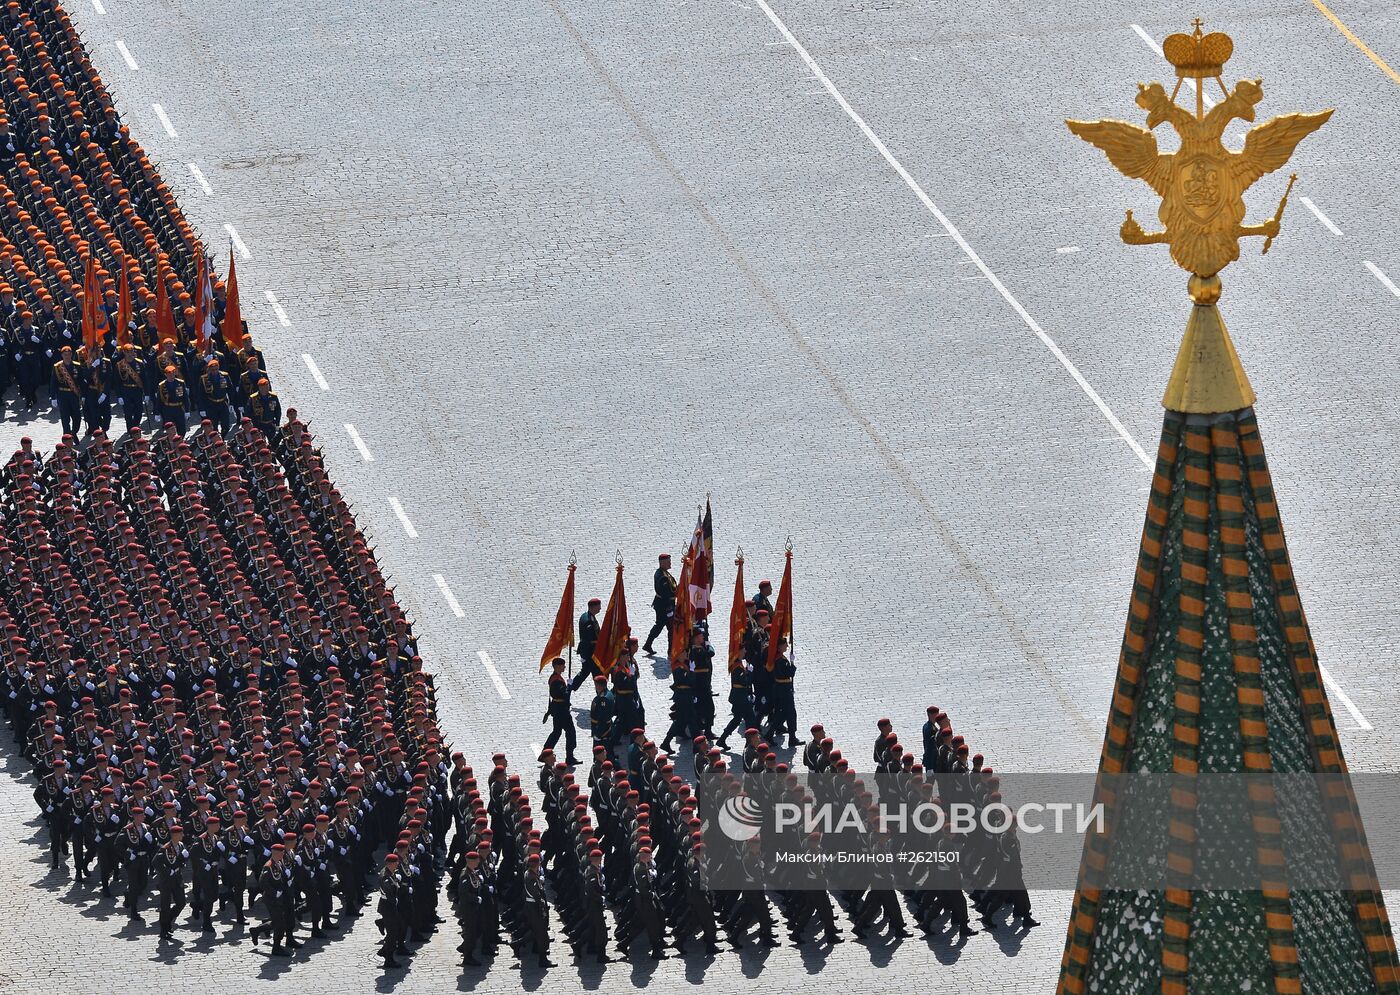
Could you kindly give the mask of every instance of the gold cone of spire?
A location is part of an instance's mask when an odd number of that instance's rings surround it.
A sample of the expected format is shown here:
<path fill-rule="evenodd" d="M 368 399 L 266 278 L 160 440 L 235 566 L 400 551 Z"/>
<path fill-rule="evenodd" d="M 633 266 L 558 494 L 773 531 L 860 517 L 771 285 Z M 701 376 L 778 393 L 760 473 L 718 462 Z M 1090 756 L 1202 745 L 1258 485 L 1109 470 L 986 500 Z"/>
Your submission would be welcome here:
<path fill-rule="evenodd" d="M 1218 272 L 1239 257 L 1239 239 L 1248 236 L 1263 236 L 1265 254 L 1277 235 L 1293 179 L 1288 184 L 1274 216 L 1260 224 L 1245 224 L 1244 191 L 1264 174 L 1283 167 L 1300 141 L 1327 121 L 1333 111 L 1278 116 L 1249 130 L 1241 152 L 1226 150 L 1221 137 L 1231 120 L 1254 121 L 1254 107 L 1264 97 L 1260 80 L 1242 80 L 1230 91 L 1219 75 L 1233 51 L 1233 41 L 1221 32 L 1203 35 L 1198 19 L 1193 34 L 1170 35 L 1162 46 L 1178 77 L 1170 97 L 1160 83 L 1139 84 L 1136 102 L 1147 114 L 1147 129 L 1120 120 L 1066 121 L 1072 132 L 1103 150 L 1113 165 L 1130 178 L 1142 179 L 1162 198 L 1158 215 L 1164 227 L 1161 231 L 1146 232 L 1129 211 L 1119 231 L 1124 242 L 1136 245 L 1166 244 L 1174 261 L 1192 275 L 1188 287 L 1195 305 L 1163 401 L 1168 409 L 1190 414 L 1222 413 L 1250 407 L 1256 398 L 1216 306 L 1221 287 Z M 1152 129 L 1169 122 L 1180 137 L 1180 150 L 1169 155 L 1160 154 Z M 1188 79 L 1195 91 L 1195 112 L 1179 106 L 1175 99 Z M 1207 111 L 1205 90 L 1209 79 L 1221 90 L 1222 98 Z"/>

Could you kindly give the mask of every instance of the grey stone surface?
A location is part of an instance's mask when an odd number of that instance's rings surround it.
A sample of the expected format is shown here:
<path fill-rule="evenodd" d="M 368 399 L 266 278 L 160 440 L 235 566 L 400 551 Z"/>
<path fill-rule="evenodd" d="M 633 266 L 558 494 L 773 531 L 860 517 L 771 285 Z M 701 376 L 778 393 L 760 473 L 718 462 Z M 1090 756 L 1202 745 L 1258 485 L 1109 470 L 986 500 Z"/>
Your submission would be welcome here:
<path fill-rule="evenodd" d="M 802 64 L 753 0 L 580 0 L 284 4 L 104 0 L 106 12 L 70 3 L 124 114 L 212 245 L 232 222 L 253 253 L 239 264 L 245 310 L 288 402 L 312 421 L 335 477 L 373 535 L 441 680 L 443 725 L 476 764 L 501 747 L 524 769 L 542 736 L 543 684 L 533 673 L 571 550 L 578 551 L 580 595 L 607 595 L 614 550 L 626 556 L 634 624 L 645 622 L 655 552 L 678 549 L 707 490 L 716 509 L 720 619 L 727 608 L 734 545 L 743 543 L 750 580 L 780 572 L 784 536 L 796 544 L 800 719 L 821 720 L 860 763 L 883 713 L 910 739 L 931 701 L 1000 769 L 1091 769 L 1097 757 L 1150 477 L 1139 459 Z M 1136 116 L 1132 83 L 1166 69 L 1129 25 L 1162 37 L 1189 16 L 1170 6 L 928 3 L 899 0 L 769 0 L 824 71 L 1149 453 L 1155 448 L 1160 395 L 1186 315 L 1185 279 L 1160 250 L 1123 248 L 1115 234 L 1125 206 L 1148 218 L 1150 199 L 1064 130 L 1062 117 Z M 1323 660 L 1375 729 L 1336 709 L 1353 767 L 1387 769 L 1397 762 L 1393 593 L 1400 304 L 1361 264 L 1367 258 L 1400 281 L 1394 160 L 1400 135 L 1400 90 L 1307 4 L 1206 3 L 1198 14 L 1237 39 L 1229 78 L 1264 76 L 1267 114 L 1336 105 L 1334 121 L 1301 147 L 1286 228 L 1266 261 L 1252 245 L 1226 275 L 1222 308 L 1252 377 L 1306 606 Z M 186 937 L 176 954 L 45 876 L 26 786 L 0 777 L 0 812 L 22 830 L 0 843 L 1 988 L 17 991 L 483 991 L 663 988 L 1051 993 L 1069 895 L 1034 895 L 1044 926 L 1021 939 L 977 937 L 960 952 L 914 940 L 893 951 L 846 946 L 820 961 L 790 951 L 649 966 L 461 975 L 449 931 L 434 938 L 402 976 L 377 973 L 368 920 L 312 958 L 271 966 L 244 944 Z M 1400 66 L 1400 15 L 1380 4 L 1331 5 L 1384 58 Z M 1271 212 L 1284 182 L 1275 174 L 1250 193 L 1254 212 Z M 52 426 L 2 423 L 5 451 L 27 430 L 47 448 Z M 1333 237 L 1300 203 L 1306 194 L 1345 232 Z M 397 495 L 419 534 L 408 539 L 387 500 Z M 665 714 L 661 680 L 642 688 L 653 715 Z M 511 696 L 502 700 L 478 652 L 494 659 Z M 344 432 L 354 423 L 375 457 L 366 464 Z M 456 593 L 466 617 L 450 612 L 433 575 Z M 290 317 L 284 329 L 265 302 L 271 289 Z M 131 72 L 111 42 L 125 40 L 141 68 Z M 166 135 L 151 104 L 167 109 L 179 137 Z M 301 355 L 312 355 L 330 390 L 313 381 Z M 210 197 L 188 171 L 192 161 L 209 177 Z"/>

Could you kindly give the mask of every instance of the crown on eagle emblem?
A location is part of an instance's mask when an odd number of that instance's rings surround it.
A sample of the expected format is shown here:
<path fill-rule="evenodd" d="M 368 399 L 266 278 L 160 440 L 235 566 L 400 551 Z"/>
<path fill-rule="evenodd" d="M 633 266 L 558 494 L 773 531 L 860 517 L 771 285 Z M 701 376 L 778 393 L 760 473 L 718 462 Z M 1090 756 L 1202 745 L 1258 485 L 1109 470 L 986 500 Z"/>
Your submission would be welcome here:
<path fill-rule="evenodd" d="M 1175 67 L 1179 78 L 1205 79 L 1219 77 L 1223 70 L 1223 65 L 1232 55 L 1233 43 L 1229 35 L 1219 32 L 1202 35 L 1202 22 L 1198 18 L 1193 22 L 1194 34 L 1175 33 L 1169 36 L 1163 42 L 1163 55 Z"/>

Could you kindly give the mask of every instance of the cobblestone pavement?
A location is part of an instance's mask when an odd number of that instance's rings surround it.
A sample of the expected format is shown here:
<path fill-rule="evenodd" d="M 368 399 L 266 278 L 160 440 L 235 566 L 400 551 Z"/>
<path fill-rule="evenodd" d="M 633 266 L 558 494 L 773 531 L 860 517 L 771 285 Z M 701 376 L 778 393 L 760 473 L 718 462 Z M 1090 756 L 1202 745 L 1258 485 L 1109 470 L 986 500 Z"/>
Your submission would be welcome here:
<path fill-rule="evenodd" d="M 523 770 L 542 735 L 543 687 L 533 672 L 571 549 L 578 552 L 580 596 L 606 595 L 615 549 L 627 558 L 634 619 L 644 618 L 654 553 L 680 548 L 694 503 L 713 493 L 722 609 L 732 580 L 725 557 L 742 542 L 750 578 L 779 573 L 785 535 L 796 545 L 800 717 L 823 721 L 859 765 L 883 713 L 909 738 L 932 701 L 1002 770 L 1091 769 L 1097 757 L 1150 475 L 1140 459 L 997 288 L 869 142 L 756 0 L 573 0 L 289 4 L 70 0 L 120 108 L 213 245 L 231 223 L 251 254 L 238 262 L 246 310 L 283 393 L 321 435 L 332 471 L 373 535 L 440 678 L 443 724 L 475 764 L 501 746 Z M 1121 209 L 1149 202 L 1063 129 L 1062 117 L 1135 116 L 1132 84 L 1166 68 L 1132 26 L 1158 40 L 1196 14 L 1236 37 L 1235 76 L 1265 77 L 1264 115 L 1334 105 L 1339 113 L 1294 159 L 1301 177 L 1279 241 L 1263 266 L 1252 248 L 1227 276 L 1222 306 L 1252 379 L 1320 655 L 1357 710 L 1336 707 L 1352 766 L 1380 770 L 1397 763 L 1392 582 L 1397 543 L 1397 299 L 1362 261 L 1400 280 L 1394 159 L 1400 134 L 1400 90 L 1308 4 L 1098 5 L 944 4 L 911 0 L 768 0 L 767 6 L 1143 448 L 1155 447 L 1160 395 L 1187 312 L 1183 278 L 1162 252 L 1119 245 Z M 367 919 L 312 958 L 271 964 L 243 943 L 186 936 L 173 954 L 45 874 L 28 790 L 12 760 L 0 796 L 10 833 L 0 844 L 4 930 L 0 991 L 489 991 L 707 987 L 870 992 L 904 989 L 1031 995 L 1053 991 L 1069 895 L 1034 895 L 1044 926 L 1025 936 L 977 937 L 960 950 L 913 940 L 894 950 L 845 945 L 825 959 L 792 951 L 534 973 L 460 973 L 450 932 L 434 937 L 401 976 L 378 973 Z M 1330 6 L 1390 65 L 1400 65 L 1400 16 L 1386 6 L 1341 1 Z M 26 431 L 51 444 L 51 424 L 0 423 L 5 451 Z M 1270 212 L 1284 182 L 1271 176 L 1253 190 L 1252 212 Z M 665 714 L 661 679 L 643 689 L 654 714 Z M 1304 195 L 1344 234 L 1335 236 L 1300 200 Z"/>

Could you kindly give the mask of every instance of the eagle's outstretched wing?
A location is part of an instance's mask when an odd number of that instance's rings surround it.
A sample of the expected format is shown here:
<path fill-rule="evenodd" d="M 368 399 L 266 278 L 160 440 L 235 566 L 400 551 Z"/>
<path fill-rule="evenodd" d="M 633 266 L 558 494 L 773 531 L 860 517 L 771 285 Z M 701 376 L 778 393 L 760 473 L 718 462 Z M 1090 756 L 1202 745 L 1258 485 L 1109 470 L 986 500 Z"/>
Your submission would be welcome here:
<path fill-rule="evenodd" d="M 1288 161 L 1299 142 L 1318 128 L 1329 119 L 1333 112 L 1329 109 L 1315 114 L 1297 113 L 1279 116 L 1253 128 L 1247 132 L 1243 149 L 1231 155 L 1231 170 L 1246 188 L 1265 173 L 1278 169 Z"/>
<path fill-rule="evenodd" d="M 1083 121 L 1067 120 L 1066 124 L 1073 133 L 1101 149 L 1119 171 L 1131 178 L 1144 179 L 1160 196 L 1165 193 L 1169 172 L 1168 164 L 1170 157 L 1159 154 L 1156 140 L 1152 132 L 1124 121 L 1108 119 L 1096 121 Z"/>

